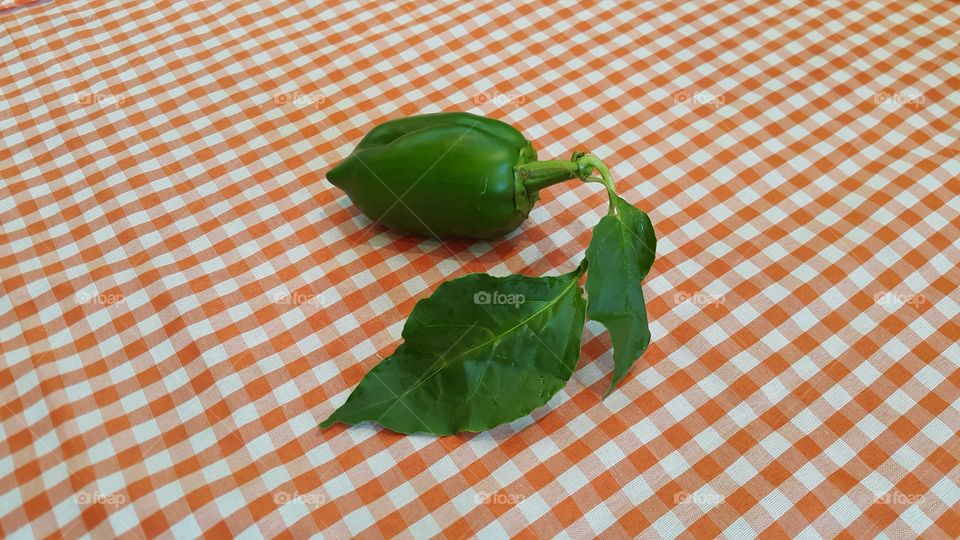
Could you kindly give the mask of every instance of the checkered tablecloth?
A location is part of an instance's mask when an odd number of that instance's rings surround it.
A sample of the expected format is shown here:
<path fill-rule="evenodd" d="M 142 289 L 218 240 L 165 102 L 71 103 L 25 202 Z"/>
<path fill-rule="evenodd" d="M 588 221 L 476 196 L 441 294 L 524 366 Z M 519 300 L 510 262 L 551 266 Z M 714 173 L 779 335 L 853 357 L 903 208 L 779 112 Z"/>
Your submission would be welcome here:
<path fill-rule="evenodd" d="M 351 537 L 772 537 L 960 537 L 960 127 L 960 5 L 954 2 L 739 1 L 714 3 L 624 2 L 618 4 L 421 2 L 88 2 L 55 0 L 0 10 L 0 535 L 16 537 Z M 368 424 L 317 429 L 367 371 L 397 347 L 405 316 L 443 281 L 472 272 L 560 274 L 577 266 L 607 202 L 599 186 L 572 183 L 550 187 L 521 230 L 493 243 L 410 238 L 373 225 L 322 174 L 382 119 L 458 109 L 507 120 L 537 144 L 541 157 L 567 158 L 573 150 L 590 150 L 610 165 L 622 196 L 650 214 L 659 238 L 657 259 L 645 283 L 653 344 L 613 394 L 601 401 L 612 368 L 611 343 L 600 325 L 588 321 L 579 367 L 564 390 L 531 416 L 482 434 L 401 436 Z"/>

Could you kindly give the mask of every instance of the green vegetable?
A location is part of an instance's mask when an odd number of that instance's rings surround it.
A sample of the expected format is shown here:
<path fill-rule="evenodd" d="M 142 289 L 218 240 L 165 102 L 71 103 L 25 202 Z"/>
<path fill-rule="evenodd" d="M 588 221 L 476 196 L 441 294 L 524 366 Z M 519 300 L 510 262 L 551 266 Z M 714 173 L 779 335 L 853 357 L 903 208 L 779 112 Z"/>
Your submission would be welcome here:
<path fill-rule="evenodd" d="M 534 147 L 514 127 L 500 121 L 466 113 L 453 112 L 423 115 L 387 121 L 369 132 L 346 159 L 327 172 L 327 180 L 347 193 L 353 203 L 371 220 L 398 230 L 433 237 L 491 238 L 504 235 L 521 224 L 537 200 L 539 190 L 551 184 L 576 177 L 577 166 L 570 162 L 537 162 Z"/>
<path fill-rule="evenodd" d="M 385 122 L 370 132 L 347 159 L 327 174 L 368 216 L 405 231 L 436 236 L 491 236 L 512 230 L 524 219 L 542 187 L 569 179 L 603 183 L 610 198 L 608 213 L 598 224 L 583 261 L 574 272 L 555 277 L 469 275 L 442 284 L 431 296 L 418 302 L 403 328 L 404 343 L 363 378 L 344 404 L 320 425 L 373 421 L 399 433 L 425 432 L 443 435 L 486 430 L 521 417 L 544 404 L 567 383 L 577 364 L 585 315 L 603 324 L 610 334 L 614 350 L 614 370 L 606 395 L 611 392 L 649 345 L 650 335 L 640 282 L 648 274 L 655 256 L 656 239 L 649 217 L 617 195 L 608 168 L 594 156 L 576 151 L 569 161 L 536 161 L 531 144 L 507 124 L 463 113 L 441 113 Z M 579 285 L 585 273 L 587 300 Z M 477 188 L 481 181 L 492 190 Z M 514 150 L 518 159 L 509 161 Z"/>

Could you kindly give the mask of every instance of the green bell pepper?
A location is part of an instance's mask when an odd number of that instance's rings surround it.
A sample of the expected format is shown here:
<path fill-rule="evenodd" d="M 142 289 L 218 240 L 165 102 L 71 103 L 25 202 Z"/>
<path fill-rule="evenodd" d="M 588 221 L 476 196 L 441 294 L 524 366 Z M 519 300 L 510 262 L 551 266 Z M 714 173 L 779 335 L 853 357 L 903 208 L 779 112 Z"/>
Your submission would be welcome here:
<path fill-rule="evenodd" d="M 534 146 L 515 128 L 498 120 L 461 112 L 445 112 L 390 120 L 377 126 L 366 135 L 348 157 L 327 172 L 327 179 L 345 192 L 362 213 L 375 222 L 404 232 L 433 237 L 491 238 L 501 236 L 517 228 L 525 219 L 539 197 L 539 190 L 555 183 L 576 178 L 584 178 L 590 173 L 576 160 L 584 154 L 576 153 L 570 161 L 538 161 Z"/>

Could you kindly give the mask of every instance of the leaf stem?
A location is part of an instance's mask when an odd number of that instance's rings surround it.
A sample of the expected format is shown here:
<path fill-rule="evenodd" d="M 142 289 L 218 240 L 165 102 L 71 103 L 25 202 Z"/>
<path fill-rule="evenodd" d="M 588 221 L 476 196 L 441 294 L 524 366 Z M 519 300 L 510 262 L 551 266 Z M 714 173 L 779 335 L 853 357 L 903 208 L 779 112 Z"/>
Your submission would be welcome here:
<path fill-rule="evenodd" d="M 616 207 L 615 202 L 617 196 L 611 174 L 608 167 L 598 158 L 590 154 L 581 155 L 576 161 L 580 168 L 580 178 L 585 182 L 598 182 L 603 184 L 608 194 L 609 200 L 608 215 L 616 215 Z M 600 174 L 600 178 L 591 176 L 593 169 L 596 169 Z"/>

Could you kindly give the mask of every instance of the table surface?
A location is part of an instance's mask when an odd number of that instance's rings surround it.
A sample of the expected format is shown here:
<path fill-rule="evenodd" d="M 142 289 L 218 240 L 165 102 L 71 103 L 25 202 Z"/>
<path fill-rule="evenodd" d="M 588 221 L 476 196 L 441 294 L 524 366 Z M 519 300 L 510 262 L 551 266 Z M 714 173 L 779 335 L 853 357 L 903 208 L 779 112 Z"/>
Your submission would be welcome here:
<path fill-rule="evenodd" d="M 0 11 L 0 520 L 3 535 L 80 537 L 394 537 L 675 537 L 960 536 L 960 271 L 960 44 L 960 5 L 950 2 L 743 1 L 714 3 L 561 4 L 182 2 L 155 4 L 44 1 Z M 437 241 L 402 236 L 372 224 L 322 177 L 371 127 L 387 118 L 444 110 L 468 111 L 510 121 L 551 158 L 589 149 L 610 165 L 622 196 L 651 215 L 659 239 L 656 262 L 644 283 L 653 343 L 613 394 L 601 401 L 612 365 L 610 340 L 599 324 L 587 322 L 579 366 L 564 390 L 530 416 L 487 432 L 446 437 L 397 435 L 371 424 L 317 429 L 369 369 L 398 345 L 403 322 L 415 303 L 448 279 L 471 272 L 557 274 L 574 269 L 607 206 L 602 188 L 580 184 L 552 186 L 518 232 L 492 242 Z"/>

